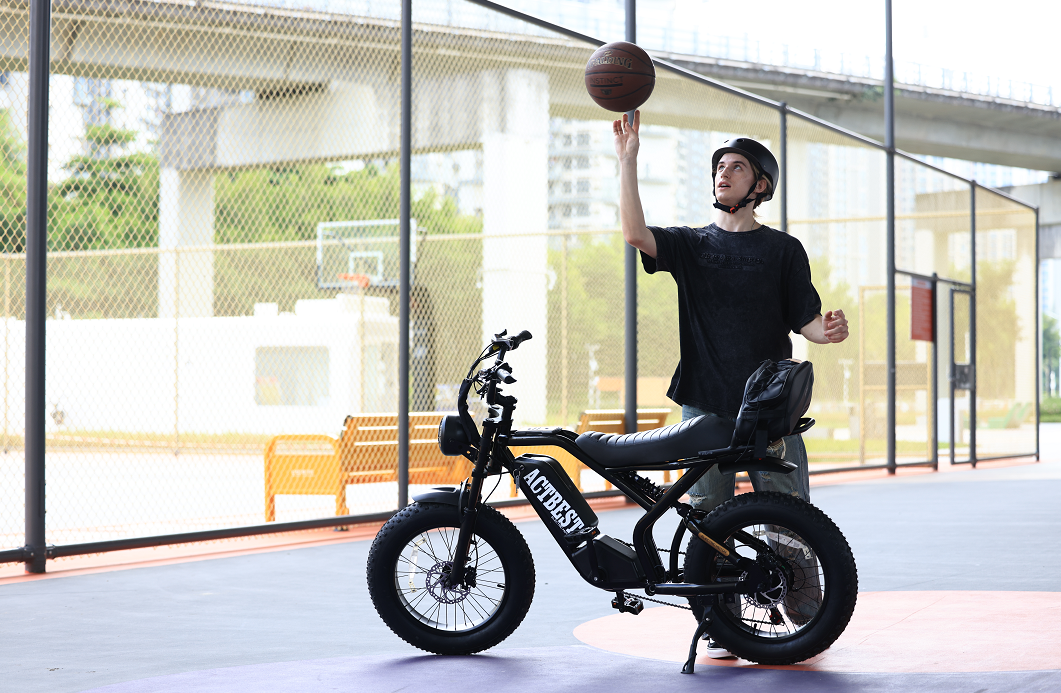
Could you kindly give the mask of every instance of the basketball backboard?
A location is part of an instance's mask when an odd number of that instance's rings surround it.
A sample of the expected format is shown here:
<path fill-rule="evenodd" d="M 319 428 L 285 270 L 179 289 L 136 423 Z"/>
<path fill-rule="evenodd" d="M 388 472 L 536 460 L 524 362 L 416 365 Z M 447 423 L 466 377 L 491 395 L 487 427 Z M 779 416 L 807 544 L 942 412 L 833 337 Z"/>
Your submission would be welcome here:
<path fill-rule="evenodd" d="M 396 219 L 368 220 L 323 222 L 317 224 L 317 288 L 328 290 L 376 287 L 397 287 L 399 283 L 400 261 L 400 221 Z M 416 260 L 416 220 L 411 218 L 410 269 L 410 283 L 413 283 L 413 272 Z"/>

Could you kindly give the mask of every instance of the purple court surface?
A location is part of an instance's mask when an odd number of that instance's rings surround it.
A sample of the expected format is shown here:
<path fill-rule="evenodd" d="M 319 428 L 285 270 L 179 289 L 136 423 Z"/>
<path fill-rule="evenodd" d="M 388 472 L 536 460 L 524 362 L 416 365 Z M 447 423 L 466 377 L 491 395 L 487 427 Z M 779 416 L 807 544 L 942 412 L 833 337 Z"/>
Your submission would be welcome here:
<path fill-rule="evenodd" d="M 468 657 L 438 657 L 419 652 L 393 635 L 377 617 L 368 598 L 364 573 L 369 540 L 0 584 L 0 691 L 61 693 L 71 691 L 219 693 L 440 691 L 596 691 L 626 693 L 653 687 L 668 691 L 930 691 L 934 692 L 1061 691 L 1061 557 L 1054 547 L 1061 523 L 1061 460 L 814 487 L 811 499 L 837 522 L 851 543 L 859 567 L 860 599 L 851 627 L 828 652 L 798 667 L 762 668 L 737 660 L 720 662 L 700 656 L 694 676 L 679 673 L 694 625 L 689 613 L 655 605 L 637 617 L 613 612 L 608 595 L 583 584 L 537 519 L 517 523 L 534 553 L 537 576 L 535 599 L 526 620 L 508 640 L 486 653 Z M 631 508 L 601 512 L 602 531 L 626 539 L 639 513 Z M 1044 426 L 1044 459 L 1051 461 L 1049 432 L 1061 442 L 1060 426 Z"/>

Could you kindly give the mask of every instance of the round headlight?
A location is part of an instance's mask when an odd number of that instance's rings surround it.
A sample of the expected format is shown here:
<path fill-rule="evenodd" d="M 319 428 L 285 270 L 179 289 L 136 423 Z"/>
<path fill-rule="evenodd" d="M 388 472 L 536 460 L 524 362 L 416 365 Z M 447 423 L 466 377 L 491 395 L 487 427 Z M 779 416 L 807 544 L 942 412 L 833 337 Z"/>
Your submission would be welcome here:
<path fill-rule="evenodd" d="M 458 415 L 447 415 L 440 422 L 438 434 L 438 442 L 441 452 L 448 456 L 459 456 L 470 447 L 467 434 Z"/>

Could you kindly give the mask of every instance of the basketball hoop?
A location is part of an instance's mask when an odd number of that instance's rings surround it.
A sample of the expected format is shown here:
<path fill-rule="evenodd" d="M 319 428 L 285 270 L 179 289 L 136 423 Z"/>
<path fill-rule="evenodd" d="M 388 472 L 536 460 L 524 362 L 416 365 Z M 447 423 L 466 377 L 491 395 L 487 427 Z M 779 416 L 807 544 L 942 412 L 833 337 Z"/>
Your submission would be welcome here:
<path fill-rule="evenodd" d="M 367 288 L 370 284 L 370 280 L 369 276 L 362 274 L 339 273 L 337 276 L 340 281 L 356 284 L 363 289 Z"/>
<path fill-rule="evenodd" d="M 395 219 L 320 222 L 317 226 L 316 261 L 316 285 L 321 290 L 350 290 L 354 288 L 381 290 L 398 290 L 401 263 L 399 229 L 401 220 Z M 417 243 L 413 242 L 408 250 L 410 269 L 409 284 L 415 284 L 415 275 Z M 409 219 L 410 230 L 416 240 L 420 239 L 415 219 Z"/>

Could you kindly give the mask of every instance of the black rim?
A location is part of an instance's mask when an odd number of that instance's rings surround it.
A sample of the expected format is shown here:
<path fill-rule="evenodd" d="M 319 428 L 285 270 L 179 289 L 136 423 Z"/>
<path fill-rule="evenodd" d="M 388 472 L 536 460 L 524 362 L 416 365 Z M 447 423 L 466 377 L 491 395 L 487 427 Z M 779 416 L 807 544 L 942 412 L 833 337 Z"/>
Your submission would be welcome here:
<path fill-rule="evenodd" d="M 721 595 L 716 599 L 715 611 L 740 630 L 753 636 L 775 642 L 797 637 L 821 617 L 825 607 L 828 590 L 824 569 L 817 550 L 797 532 L 785 526 L 771 523 L 756 523 L 743 526 L 731 533 L 726 543 L 741 556 L 755 560 L 770 572 L 768 588 L 761 593 Z M 744 573 L 716 553 L 712 574 L 718 582 L 737 582 Z"/>
<path fill-rule="evenodd" d="M 446 586 L 444 578 L 448 574 L 452 556 L 452 549 L 460 529 L 452 527 L 441 527 L 427 530 L 418 534 L 405 544 L 396 561 L 394 576 L 396 594 L 404 609 L 422 624 L 433 630 L 450 633 L 466 633 L 482 627 L 500 611 L 508 590 L 505 569 L 500 557 L 490 544 L 480 536 L 475 535 L 472 540 L 468 565 L 470 579 L 455 587 Z"/>

